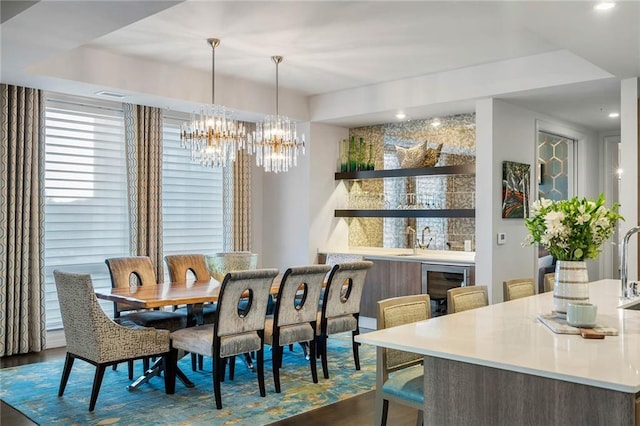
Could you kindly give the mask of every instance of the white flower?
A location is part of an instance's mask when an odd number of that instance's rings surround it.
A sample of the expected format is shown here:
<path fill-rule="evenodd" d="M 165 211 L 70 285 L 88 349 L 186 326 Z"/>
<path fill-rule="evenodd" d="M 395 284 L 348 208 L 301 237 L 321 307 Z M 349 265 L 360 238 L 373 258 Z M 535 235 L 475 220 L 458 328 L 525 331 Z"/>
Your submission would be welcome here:
<path fill-rule="evenodd" d="M 588 222 L 591 218 L 592 217 L 588 214 L 585 213 L 580 215 L 576 218 L 576 223 L 577 225 L 581 225 Z"/>

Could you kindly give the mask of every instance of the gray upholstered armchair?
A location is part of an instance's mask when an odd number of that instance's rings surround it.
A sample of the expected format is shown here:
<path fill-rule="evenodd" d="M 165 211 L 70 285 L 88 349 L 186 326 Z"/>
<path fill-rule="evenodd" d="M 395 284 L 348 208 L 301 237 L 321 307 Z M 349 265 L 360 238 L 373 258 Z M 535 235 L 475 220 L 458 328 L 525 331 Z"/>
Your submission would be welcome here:
<path fill-rule="evenodd" d="M 317 335 L 324 377 L 329 379 L 327 353 L 327 339 L 329 335 L 348 331 L 352 331 L 352 342 L 354 361 L 356 370 L 360 370 L 358 344 L 353 338 L 360 333 L 358 323 L 362 293 L 368 269 L 372 267 L 373 261 L 355 261 L 336 264 L 331 271 L 326 286 L 321 309 L 318 315 Z"/>
<path fill-rule="evenodd" d="M 106 367 L 125 361 L 156 356 L 164 356 L 168 369 L 165 375 L 165 386 L 167 393 L 173 393 L 175 386 L 175 372 L 170 369 L 175 368 L 176 362 L 166 362 L 166 357 L 170 355 L 169 331 L 146 328 L 134 329 L 117 324 L 106 315 L 100 306 L 95 295 L 90 275 L 69 273 L 56 270 L 54 274 L 67 346 L 67 351 L 58 394 L 59 397 L 63 395 L 74 361 L 77 358 L 96 366 L 96 371 L 90 400 L 89 411 L 93 411 L 95 406 Z"/>
<path fill-rule="evenodd" d="M 273 317 L 268 317 L 265 326 L 265 343 L 272 346 L 272 368 L 276 393 L 281 393 L 279 370 L 282 364 L 283 352 L 283 347 L 289 345 L 300 342 L 309 343 L 310 351 L 309 360 L 313 383 L 317 383 L 315 334 L 317 318 L 317 308 L 325 277 L 332 267 L 328 265 L 310 265 L 306 266 L 293 267 L 286 270 L 281 280 L 275 305 Z"/>
<path fill-rule="evenodd" d="M 213 324 L 206 324 L 175 331 L 171 335 L 173 359 L 177 357 L 177 349 L 213 358 L 213 383 L 216 407 L 222 409 L 221 394 L 221 383 L 225 368 L 224 363 L 225 359 L 230 359 L 230 379 L 233 379 L 235 360 L 235 356 L 255 351 L 257 352 L 257 372 L 260 395 L 265 397 L 264 372 L 263 364 L 264 331 L 267 305 L 271 287 L 278 270 L 274 269 L 258 269 L 252 270 L 231 272 L 226 275 L 222 283 L 218 300 L 218 305 Z M 175 366 L 171 367 L 170 371 L 175 372 Z"/>

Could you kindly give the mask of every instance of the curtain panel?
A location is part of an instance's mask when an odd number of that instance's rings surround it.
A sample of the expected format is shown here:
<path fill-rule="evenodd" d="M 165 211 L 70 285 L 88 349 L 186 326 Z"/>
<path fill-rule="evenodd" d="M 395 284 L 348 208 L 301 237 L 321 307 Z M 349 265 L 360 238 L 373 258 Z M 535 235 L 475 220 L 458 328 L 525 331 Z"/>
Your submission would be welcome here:
<path fill-rule="evenodd" d="M 44 115 L 45 108 L 44 95 L 40 90 L 3 84 L 0 87 L 1 140 L 0 151 L 0 356 L 6 356 L 41 351 L 46 346 L 45 317 L 44 262 Z"/>
<path fill-rule="evenodd" d="M 224 172 L 223 208 L 224 234 L 223 242 L 225 252 L 240 251 L 251 251 L 251 181 L 252 177 L 251 170 L 251 163 L 252 157 L 243 150 L 237 152 L 237 157 L 232 167 L 228 167 Z"/>
<path fill-rule="evenodd" d="M 162 232 L 162 132 L 163 128 L 162 111 L 158 108 L 129 104 L 124 104 L 125 136 L 127 149 L 128 198 L 130 221 L 130 254 L 135 255 L 149 256 L 155 266 L 158 283 L 164 280 Z"/>

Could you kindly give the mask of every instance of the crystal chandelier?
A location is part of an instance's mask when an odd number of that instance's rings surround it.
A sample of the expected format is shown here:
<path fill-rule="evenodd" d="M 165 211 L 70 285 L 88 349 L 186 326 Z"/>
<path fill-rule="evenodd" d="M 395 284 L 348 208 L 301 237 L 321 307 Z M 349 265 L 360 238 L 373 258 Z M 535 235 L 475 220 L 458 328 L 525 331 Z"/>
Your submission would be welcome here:
<path fill-rule="evenodd" d="M 291 121 L 288 117 L 279 115 L 278 82 L 278 66 L 284 58 L 280 56 L 272 56 L 271 59 L 276 63 L 276 114 L 268 116 L 261 122 L 256 124 L 256 129 L 254 136 L 250 142 L 250 152 L 256 155 L 256 166 L 263 167 L 266 172 L 286 172 L 291 167 L 297 166 L 297 158 L 301 151 L 304 156 L 305 152 L 305 142 L 303 134 L 300 141 L 298 140 L 295 122 Z"/>
<path fill-rule="evenodd" d="M 246 130 L 244 124 L 236 120 L 232 111 L 223 106 L 215 104 L 215 49 L 220 43 L 220 39 L 210 38 L 206 41 L 212 48 L 212 103 L 201 107 L 199 115 L 192 114 L 189 122 L 182 123 L 180 136 L 181 146 L 190 150 L 192 161 L 208 167 L 225 167 L 232 164 L 235 160 L 237 151 L 246 148 Z"/>

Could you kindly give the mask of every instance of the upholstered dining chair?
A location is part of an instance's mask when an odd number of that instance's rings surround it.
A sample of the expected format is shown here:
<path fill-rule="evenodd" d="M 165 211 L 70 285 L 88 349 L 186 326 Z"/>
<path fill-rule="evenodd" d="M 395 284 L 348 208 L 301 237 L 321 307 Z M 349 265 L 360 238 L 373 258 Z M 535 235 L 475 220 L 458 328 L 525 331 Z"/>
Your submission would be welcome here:
<path fill-rule="evenodd" d="M 203 281 L 209 281 L 211 277 L 209 269 L 204 254 L 186 254 L 184 255 L 168 255 L 164 257 L 168 268 L 171 283 L 180 284 L 186 284 L 191 273 L 196 282 Z M 202 324 L 212 323 L 214 319 L 214 314 L 217 308 L 217 303 L 207 303 L 202 306 Z M 173 310 L 187 316 L 187 308 L 175 306 Z M 192 370 L 196 372 L 196 355 L 192 355 Z M 203 362 L 202 357 L 198 357 L 198 367 L 202 369 Z M 195 325 L 190 323 L 189 325 Z"/>
<path fill-rule="evenodd" d="M 267 318 L 265 325 L 265 344 L 272 346 L 272 364 L 275 392 L 280 394 L 281 390 L 279 370 L 282 364 L 284 346 L 305 342 L 309 344 L 309 360 L 313 383 L 317 383 L 315 330 L 316 332 L 317 308 L 325 276 L 332 268 L 328 265 L 309 265 L 286 269 L 280 283 L 273 316 Z"/>
<path fill-rule="evenodd" d="M 447 313 L 450 314 L 476 308 L 482 307 L 488 305 L 488 290 L 486 286 L 479 286 L 469 286 L 452 288 L 447 291 Z"/>
<path fill-rule="evenodd" d="M 327 338 L 331 335 L 351 331 L 354 362 L 356 370 L 360 370 L 358 343 L 354 339 L 359 333 L 359 326 L 358 322 L 361 298 L 367 272 L 373 265 L 372 261 L 342 262 L 333 266 L 326 284 L 324 295 L 320 310 L 317 315 L 317 342 L 322 362 L 323 374 L 325 379 L 329 379 L 327 352 Z"/>
<path fill-rule="evenodd" d="M 155 270 L 150 258 L 146 256 L 130 256 L 130 257 L 108 258 L 105 262 L 109 270 L 113 288 L 129 288 L 133 285 L 144 286 L 157 285 Z M 150 327 L 172 331 L 186 326 L 186 316 L 182 313 L 159 310 L 141 310 L 126 304 L 114 302 L 114 321 L 125 326 L 135 326 Z M 144 372 L 149 368 L 149 360 L 144 358 L 143 363 Z M 129 375 L 131 380 L 133 374 L 132 361 L 129 365 Z"/>
<path fill-rule="evenodd" d="M 552 273 L 548 273 L 544 275 L 544 292 L 550 292 L 554 291 L 555 283 L 555 274 L 553 271 Z"/>
<path fill-rule="evenodd" d="M 182 350 L 213 358 L 213 384 L 216 407 L 222 409 L 221 390 L 221 383 L 225 368 L 224 359 L 230 359 L 230 379 L 233 379 L 235 356 L 256 351 L 257 372 L 260 396 L 266 396 L 264 380 L 264 330 L 268 298 L 273 281 L 278 273 L 278 269 L 257 269 L 244 271 L 229 272 L 222 282 L 218 299 L 218 308 L 215 313 L 213 323 L 177 330 L 171 334 L 172 351 Z M 241 304 L 242 299 L 248 299 L 248 303 Z M 175 372 L 174 366 L 170 371 Z"/>
<path fill-rule="evenodd" d="M 514 300 L 514 299 L 526 297 L 531 296 L 535 294 L 535 286 L 533 278 L 520 278 L 516 279 L 508 280 L 503 282 L 503 293 L 504 301 Z"/>
<path fill-rule="evenodd" d="M 375 425 L 387 425 L 387 419 L 389 400 L 418 409 L 417 425 L 421 425 L 423 421 L 424 393 L 424 381 L 423 356 L 419 354 L 380 347 L 377 347 L 376 394 Z M 377 328 L 382 329 L 425 320 L 431 317 L 430 297 L 426 294 L 401 296 L 378 301 L 377 322 Z"/>
<path fill-rule="evenodd" d="M 54 275 L 66 341 L 66 356 L 59 389 L 58 396 L 62 397 L 75 359 L 80 359 L 96 366 L 89 406 L 89 412 L 94 410 L 106 367 L 125 361 L 158 356 L 165 357 L 166 370 L 165 375 L 165 389 L 170 394 L 175 387 L 175 371 L 176 361 L 166 358 L 172 356 L 170 349 L 169 331 L 150 328 L 134 329 L 117 324 L 107 316 L 98 303 L 89 274 L 75 274 L 55 270 Z"/>

